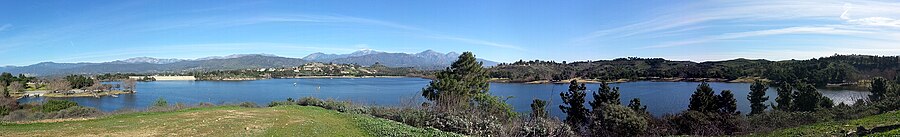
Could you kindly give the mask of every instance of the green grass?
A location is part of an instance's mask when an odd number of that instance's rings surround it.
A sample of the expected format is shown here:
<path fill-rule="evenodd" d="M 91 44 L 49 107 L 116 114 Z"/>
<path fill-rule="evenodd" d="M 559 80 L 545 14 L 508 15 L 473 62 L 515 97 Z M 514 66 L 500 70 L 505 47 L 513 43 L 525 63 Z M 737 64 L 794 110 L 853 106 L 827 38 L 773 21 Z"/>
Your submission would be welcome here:
<path fill-rule="evenodd" d="M 838 121 L 821 123 L 810 125 L 780 130 L 765 134 L 751 135 L 752 136 L 842 136 L 846 133 L 841 133 L 838 131 L 856 131 L 857 126 L 862 126 L 868 129 L 881 126 L 895 125 L 900 124 L 900 111 L 896 111 L 883 114 L 866 117 L 859 119 L 844 121 Z M 900 135 L 900 129 L 869 135 L 870 136 L 881 136 L 894 135 L 892 136 Z"/>
<path fill-rule="evenodd" d="M 355 136 L 460 136 L 455 134 L 432 129 L 425 129 L 413 127 L 389 120 L 371 117 L 366 115 L 341 113 L 317 107 L 295 106 L 279 106 L 267 108 L 220 107 L 188 109 L 172 112 L 153 112 L 116 115 L 89 120 L 23 124 L 0 124 L 0 136 L 217 136 Z"/>

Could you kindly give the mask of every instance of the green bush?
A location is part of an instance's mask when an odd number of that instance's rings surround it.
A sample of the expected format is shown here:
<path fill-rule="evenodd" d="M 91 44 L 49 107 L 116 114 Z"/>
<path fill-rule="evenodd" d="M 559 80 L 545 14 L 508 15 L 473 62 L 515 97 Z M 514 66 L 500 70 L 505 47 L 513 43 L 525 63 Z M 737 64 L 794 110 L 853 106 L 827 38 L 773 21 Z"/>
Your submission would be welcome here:
<path fill-rule="evenodd" d="M 620 105 L 610 104 L 605 104 L 605 103 L 600 106 L 599 110 L 593 110 L 594 119 L 592 124 L 594 127 L 592 128 L 595 135 L 618 136 L 635 136 L 643 134 L 646 130 L 648 126 L 648 122 L 643 115 L 629 108 Z"/>
<path fill-rule="evenodd" d="M 298 100 L 297 103 L 302 106 L 322 106 L 322 100 L 319 99 L 314 97 L 303 97 Z"/>
<path fill-rule="evenodd" d="M 70 101 L 66 100 L 51 100 L 36 108 L 42 112 L 47 113 L 58 111 L 72 107 L 77 106 L 79 105 L 75 102 Z"/>
<path fill-rule="evenodd" d="M 168 107 L 168 103 L 167 102 L 164 98 L 161 97 L 159 98 L 154 102 L 152 107 Z"/>
<path fill-rule="evenodd" d="M 290 105 L 295 105 L 295 103 L 290 101 L 274 101 L 272 102 L 271 102 L 266 106 L 271 107 L 277 106 Z"/>

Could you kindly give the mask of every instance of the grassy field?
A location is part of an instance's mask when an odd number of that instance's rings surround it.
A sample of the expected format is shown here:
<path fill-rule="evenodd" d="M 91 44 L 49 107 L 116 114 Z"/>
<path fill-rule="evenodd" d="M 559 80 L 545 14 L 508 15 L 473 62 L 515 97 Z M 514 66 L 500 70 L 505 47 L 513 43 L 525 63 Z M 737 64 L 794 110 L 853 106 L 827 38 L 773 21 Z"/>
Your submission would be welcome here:
<path fill-rule="evenodd" d="M 868 129 L 872 129 L 873 127 L 895 125 L 900 124 L 900 110 L 879 115 L 871 116 L 854 120 L 844 121 L 828 122 L 805 126 L 775 131 L 767 134 L 753 135 L 751 136 L 842 136 L 847 133 L 839 133 L 839 131 L 856 131 L 857 126 L 862 126 Z M 870 136 L 895 136 L 900 135 L 900 129 L 895 129 L 891 131 L 867 135 Z"/>
<path fill-rule="evenodd" d="M 88 120 L 45 123 L 17 124 L 6 124 L 0 125 L 0 136 L 218 136 L 355 136 L 460 136 L 455 134 L 444 132 L 438 130 L 417 128 L 392 121 L 363 115 L 342 113 L 317 107 L 293 106 L 279 106 L 266 108 L 220 107 L 187 109 L 173 112 L 160 112 L 140 113 L 117 115 Z"/>

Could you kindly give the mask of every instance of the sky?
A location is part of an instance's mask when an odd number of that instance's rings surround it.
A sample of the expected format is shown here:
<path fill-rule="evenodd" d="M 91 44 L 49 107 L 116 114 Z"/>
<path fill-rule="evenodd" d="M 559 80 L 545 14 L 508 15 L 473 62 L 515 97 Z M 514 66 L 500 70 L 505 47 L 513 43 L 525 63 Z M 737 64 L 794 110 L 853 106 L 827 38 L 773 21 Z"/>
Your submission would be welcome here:
<path fill-rule="evenodd" d="M 430 49 L 441 52 L 457 52 L 470 51 L 480 58 L 503 62 L 538 59 L 542 60 L 573 61 L 611 59 L 623 57 L 660 57 L 673 60 L 708 61 L 742 58 L 779 60 L 792 59 L 806 59 L 841 54 L 900 55 L 900 1 L 856 0 L 782 0 L 674 1 L 670 0 L 548 1 L 480 0 L 456 0 L 452 1 L 422 0 L 403 1 L 397 0 L 250 1 L 215 0 L 177 1 L 173 0 L 121 1 L 116 0 L 42 1 L 24 1 L 2 0 L 0 4 L 0 65 L 27 65 L 42 62 L 104 62 L 135 57 L 175 58 L 186 59 L 235 54 L 254 54 L 261 53 L 298 58 L 317 52 L 342 54 L 364 49 L 392 52 L 415 53 Z"/>

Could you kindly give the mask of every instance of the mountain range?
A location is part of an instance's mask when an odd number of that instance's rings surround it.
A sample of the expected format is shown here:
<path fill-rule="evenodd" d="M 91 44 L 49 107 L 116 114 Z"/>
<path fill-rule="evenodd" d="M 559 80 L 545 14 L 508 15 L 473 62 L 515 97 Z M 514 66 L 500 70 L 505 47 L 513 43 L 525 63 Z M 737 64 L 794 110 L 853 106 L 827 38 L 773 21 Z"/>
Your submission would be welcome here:
<path fill-rule="evenodd" d="M 374 65 L 376 63 L 391 67 L 410 67 L 428 70 L 441 69 L 449 66 L 460 54 L 453 52 L 444 54 L 431 50 L 427 50 L 416 54 L 400 53 L 393 53 L 371 50 L 361 50 L 347 54 L 335 54 L 315 53 L 308 55 L 303 58 L 294 58 L 284 57 L 268 54 L 239 54 L 224 56 L 217 56 L 194 59 L 166 59 L 147 57 L 139 57 L 100 63 L 64 63 L 46 62 L 25 66 L 12 66 L 0 67 L 0 72 L 8 72 L 16 74 L 26 74 L 38 76 L 46 76 L 76 74 L 126 73 L 149 73 L 172 72 L 199 71 L 244 69 L 255 68 L 278 67 L 292 67 L 311 62 L 336 63 L 339 64 L 356 64 L 366 66 Z M 485 66 L 494 66 L 498 64 L 497 62 L 481 59 Z"/>

